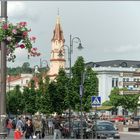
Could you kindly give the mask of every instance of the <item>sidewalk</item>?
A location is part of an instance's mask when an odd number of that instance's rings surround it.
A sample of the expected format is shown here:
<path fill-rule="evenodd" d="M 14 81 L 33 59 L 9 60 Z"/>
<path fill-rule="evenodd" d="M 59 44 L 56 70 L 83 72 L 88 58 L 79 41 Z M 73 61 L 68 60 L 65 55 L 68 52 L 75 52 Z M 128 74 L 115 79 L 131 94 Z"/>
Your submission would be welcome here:
<path fill-rule="evenodd" d="M 140 135 L 140 132 L 119 132 L 120 134 L 124 134 L 133 135 Z"/>

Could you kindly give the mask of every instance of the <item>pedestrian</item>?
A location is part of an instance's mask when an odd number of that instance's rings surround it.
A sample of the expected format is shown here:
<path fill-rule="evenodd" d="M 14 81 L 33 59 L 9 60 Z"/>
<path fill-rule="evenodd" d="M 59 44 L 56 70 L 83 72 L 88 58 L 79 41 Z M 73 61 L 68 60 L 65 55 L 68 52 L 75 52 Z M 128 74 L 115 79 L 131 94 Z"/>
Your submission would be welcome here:
<path fill-rule="evenodd" d="M 41 132 L 43 125 L 42 127 L 42 123 L 39 117 L 40 116 L 36 117 L 33 123 L 34 125 L 34 130 L 36 138 L 38 135 L 40 140 L 41 138 Z"/>
<path fill-rule="evenodd" d="M 53 121 L 51 115 L 48 119 L 48 130 L 50 135 L 54 134 L 53 133 L 54 126 Z"/>
<path fill-rule="evenodd" d="M 6 123 L 7 135 L 8 136 L 9 136 L 11 128 L 12 129 L 13 128 L 11 119 L 7 118 Z"/>
<path fill-rule="evenodd" d="M 21 132 L 24 131 L 24 124 L 22 120 L 22 117 L 19 117 L 16 125 L 16 128 L 19 128 Z"/>
<path fill-rule="evenodd" d="M 25 125 L 25 131 L 24 129 L 25 138 L 28 139 L 32 139 L 33 137 L 34 130 L 33 127 L 32 120 L 30 119 L 29 118 Z"/>
<path fill-rule="evenodd" d="M 57 139 L 61 139 L 61 132 L 63 128 L 62 127 L 60 123 L 60 119 L 57 117 L 56 117 L 53 123 L 54 125 L 54 135 L 53 140 Z"/>
<path fill-rule="evenodd" d="M 45 118 L 42 118 L 42 131 L 41 129 L 42 136 L 42 140 L 45 136 L 45 134 L 46 128 L 47 126 L 45 125 L 47 125 L 46 122 Z"/>
<path fill-rule="evenodd" d="M 20 140 L 22 138 L 23 134 L 20 130 L 20 128 L 16 128 L 14 132 L 14 140 Z"/>

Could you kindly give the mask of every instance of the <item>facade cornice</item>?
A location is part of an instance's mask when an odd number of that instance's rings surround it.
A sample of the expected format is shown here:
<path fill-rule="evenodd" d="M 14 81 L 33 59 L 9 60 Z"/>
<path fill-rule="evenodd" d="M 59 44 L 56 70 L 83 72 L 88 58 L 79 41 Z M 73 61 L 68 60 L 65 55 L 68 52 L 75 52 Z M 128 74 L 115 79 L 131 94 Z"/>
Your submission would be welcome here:
<path fill-rule="evenodd" d="M 50 59 L 50 61 L 64 61 L 65 62 L 67 60 L 63 59 Z"/>

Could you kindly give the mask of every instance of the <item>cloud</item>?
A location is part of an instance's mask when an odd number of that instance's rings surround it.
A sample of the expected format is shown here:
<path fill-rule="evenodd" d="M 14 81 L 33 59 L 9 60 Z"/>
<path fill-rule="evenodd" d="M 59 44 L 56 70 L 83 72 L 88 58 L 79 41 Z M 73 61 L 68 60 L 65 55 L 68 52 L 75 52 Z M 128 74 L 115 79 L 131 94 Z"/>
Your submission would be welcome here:
<path fill-rule="evenodd" d="M 106 52 L 112 52 L 121 53 L 134 52 L 140 51 L 140 43 L 136 45 L 131 44 L 127 45 L 122 45 L 117 47 L 116 45 L 116 47 L 112 47 L 108 49 L 107 48 L 103 50 Z"/>
<path fill-rule="evenodd" d="M 24 13 L 25 9 L 25 5 L 24 2 L 8 2 L 7 11 L 8 11 L 8 15 L 12 16 L 13 17 L 17 17 L 21 16 L 21 13 Z"/>
<path fill-rule="evenodd" d="M 12 20 L 23 20 L 28 19 L 32 21 L 37 21 L 37 20 L 39 16 L 36 16 L 40 13 L 36 12 L 39 10 L 36 11 L 32 9 L 34 8 L 30 9 L 27 3 L 23 2 L 15 1 L 17 2 L 13 1 L 15 2 L 8 2 L 8 6 L 7 8 L 8 14 L 8 18 Z"/>

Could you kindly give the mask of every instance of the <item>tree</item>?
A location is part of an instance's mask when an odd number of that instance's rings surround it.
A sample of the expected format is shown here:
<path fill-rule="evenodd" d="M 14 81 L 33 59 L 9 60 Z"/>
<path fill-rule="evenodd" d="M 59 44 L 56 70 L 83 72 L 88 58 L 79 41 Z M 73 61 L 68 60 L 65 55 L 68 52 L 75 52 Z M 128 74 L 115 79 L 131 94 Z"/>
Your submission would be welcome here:
<path fill-rule="evenodd" d="M 65 70 L 61 68 L 59 71 L 58 75 L 56 78 L 57 83 L 56 81 L 57 91 L 56 90 L 57 96 L 56 94 L 57 98 L 57 100 L 59 103 L 58 102 L 59 106 L 58 111 L 56 111 L 60 114 L 61 113 L 69 107 L 69 103 L 68 99 L 69 95 L 68 88 L 69 84 L 69 80 L 67 76 L 65 71 L 63 71 Z"/>
<path fill-rule="evenodd" d="M 37 94 L 39 94 L 38 101 L 35 101 L 39 103 L 39 106 L 36 108 L 39 108 L 39 112 L 43 113 L 44 114 L 50 114 L 50 99 L 48 90 L 49 84 L 50 79 L 49 78 L 47 75 L 44 80 L 44 83 L 42 78 L 40 79 L 41 81 L 39 83 L 39 91 L 38 89 Z"/>
<path fill-rule="evenodd" d="M 64 110 L 66 110 L 68 107 L 68 99 L 67 101 L 68 93 L 68 84 L 69 84 L 68 82 L 69 80 L 64 69 L 60 69 L 58 75 L 55 80 L 56 81 L 51 81 L 51 82 L 48 87 L 46 92 L 48 93 L 44 95 L 46 96 L 46 97 L 45 101 L 48 107 L 47 109 L 49 113 L 53 113 L 62 114 Z"/>
<path fill-rule="evenodd" d="M 97 73 L 94 71 L 93 71 L 91 67 L 87 67 L 86 70 L 85 75 L 84 86 L 83 101 L 83 108 L 85 111 L 89 111 L 90 108 L 91 110 L 91 97 L 94 96 L 98 96 L 98 82 Z"/>
<path fill-rule="evenodd" d="M 27 113 L 33 114 L 37 112 L 36 103 L 36 96 L 35 85 L 34 80 L 31 80 L 31 88 L 25 87 L 23 91 L 23 95 L 24 105 L 24 111 Z"/>
<path fill-rule="evenodd" d="M 75 110 L 79 110 L 80 108 L 80 99 L 79 90 L 79 86 L 81 83 L 81 74 L 85 71 L 85 67 L 84 60 L 82 56 L 80 56 L 76 61 L 73 67 L 72 68 L 72 79 L 70 79 L 70 85 L 69 85 L 70 87 L 69 92 L 70 90 L 69 94 L 70 106 Z"/>
<path fill-rule="evenodd" d="M 30 67 L 30 63 L 26 62 L 24 62 L 21 68 L 23 69 L 21 69 L 22 73 L 31 73 L 32 71 L 32 69 Z"/>
<path fill-rule="evenodd" d="M 55 112 L 57 112 L 58 109 L 56 108 L 59 108 L 59 103 L 57 99 L 57 92 L 56 94 L 57 90 L 56 83 L 55 81 L 51 81 L 48 87 L 48 94 L 49 92 L 48 97 L 48 101 L 49 101 L 47 105 L 48 105 L 49 111 L 51 114 Z"/>
<path fill-rule="evenodd" d="M 103 101 L 102 106 L 112 106 L 111 102 L 108 100 L 104 102 Z"/>
<path fill-rule="evenodd" d="M 110 101 L 113 107 L 114 106 L 116 108 L 119 106 L 121 106 L 123 101 L 122 98 L 121 94 L 120 96 L 120 92 L 119 88 L 114 88 L 111 92 L 110 97 L 109 95 Z"/>
<path fill-rule="evenodd" d="M 24 109 L 24 103 L 22 99 L 23 99 L 23 96 L 20 90 L 20 86 L 18 84 L 14 89 L 14 90 L 8 92 L 6 98 L 7 96 L 7 111 L 8 115 L 10 113 L 17 115 L 22 114 Z"/>
<path fill-rule="evenodd" d="M 126 110 L 133 111 L 131 112 L 136 112 L 138 105 L 139 107 L 138 100 L 139 102 L 139 97 L 140 95 L 138 94 L 128 94 L 120 95 L 120 91 L 124 90 L 124 91 L 128 89 L 124 89 L 114 88 L 111 92 L 110 97 L 109 95 L 110 99 L 110 102 L 112 105 L 113 106 L 116 108 L 119 106 L 121 106 Z"/>
<path fill-rule="evenodd" d="M 128 110 L 132 112 L 136 112 L 137 110 L 138 105 L 139 107 L 138 103 L 140 94 L 139 96 L 139 94 L 133 94 L 129 95 L 122 95 L 122 101 L 123 99 L 122 106 L 125 110 Z"/>
<path fill-rule="evenodd" d="M 97 73 L 93 71 L 91 67 L 87 67 L 85 70 L 85 66 L 83 57 L 79 57 L 76 61 L 72 69 L 72 73 L 73 75 L 72 80 L 72 84 L 71 88 L 72 88 L 71 100 L 73 101 L 75 101 L 71 103 L 72 107 L 77 110 L 81 109 L 80 108 L 80 100 L 79 85 L 80 87 L 82 80 L 84 83 L 83 82 L 84 87 L 84 90 L 82 99 L 83 103 L 83 110 L 88 112 L 91 107 L 91 96 L 96 95 L 98 95 L 98 82 Z M 73 106 L 72 104 L 73 103 Z"/>

